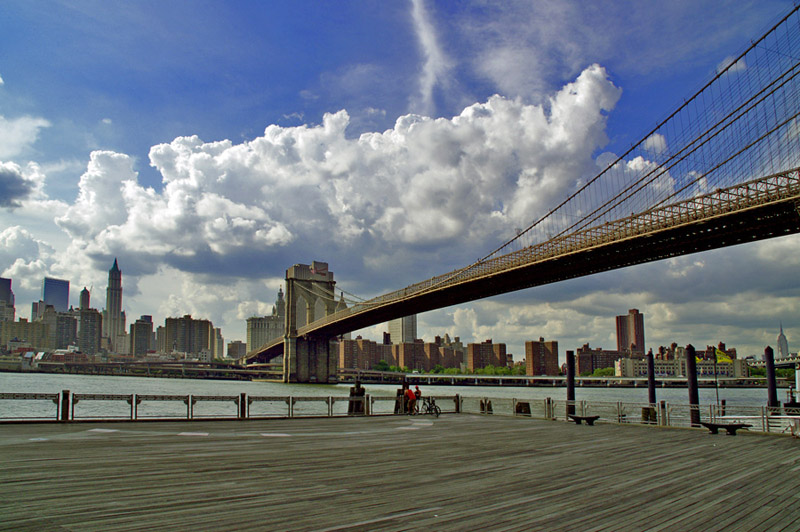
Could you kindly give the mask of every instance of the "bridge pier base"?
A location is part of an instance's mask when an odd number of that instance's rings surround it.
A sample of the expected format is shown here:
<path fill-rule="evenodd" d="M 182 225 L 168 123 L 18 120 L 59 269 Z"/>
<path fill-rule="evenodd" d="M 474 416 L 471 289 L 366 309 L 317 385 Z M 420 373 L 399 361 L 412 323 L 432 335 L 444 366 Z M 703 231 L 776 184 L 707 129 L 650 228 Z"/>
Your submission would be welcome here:
<path fill-rule="evenodd" d="M 328 338 L 321 338 L 287 337 L 284 341 L 284 359 L 283 380 L 287 383 L 315 383 L 328 384 L 337 382 L 338 352 Z"/>

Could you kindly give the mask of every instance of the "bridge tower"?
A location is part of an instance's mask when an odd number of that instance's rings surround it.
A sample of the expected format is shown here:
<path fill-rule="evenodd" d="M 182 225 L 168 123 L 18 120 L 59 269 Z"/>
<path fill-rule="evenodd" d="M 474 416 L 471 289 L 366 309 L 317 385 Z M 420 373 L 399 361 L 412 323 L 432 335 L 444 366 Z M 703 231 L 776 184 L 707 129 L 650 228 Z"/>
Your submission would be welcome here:
<path fill-rule="evenodd" d="M 283 380 L 288 383 L 327 383 L 335 381 L 338 364 L 338 354 L 331 344 L 331 338 L 326 336 L 298 335 L 298 328 L 335 312 L 337 305 L 335 298 L 333 272 L 328 271 L 328 263 L 313 261 L 312 265 L 296 264 L 286 271 L 286 284 L 287 290 L 284 347 Z M 304 316 L 299 316 L 298 307 L 305 308 Z"/>

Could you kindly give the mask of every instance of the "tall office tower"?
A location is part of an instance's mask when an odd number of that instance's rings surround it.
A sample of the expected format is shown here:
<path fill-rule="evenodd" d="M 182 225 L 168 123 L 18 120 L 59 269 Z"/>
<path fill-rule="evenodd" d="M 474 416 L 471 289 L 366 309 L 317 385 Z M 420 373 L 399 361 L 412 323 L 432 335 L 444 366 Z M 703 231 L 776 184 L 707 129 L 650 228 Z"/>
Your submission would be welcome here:
<path fill-rule="evenodd" d="M 617 345 L 617 349 L 620 353 L 624 353 L 630 355 L 638 355 L 643 356 L 645 351 L 644 316 L 637 309 L 630 309 L 628 315 L 616 316 Z"/>
<path fill-rule="evenodd" d="M 783 332 L 781 322 L 780 327 L 780 331 L 779 335 L 777 339 L 778 353 L 778 358 L 783 359 L 789 357 L 789 353 L 788 342 L 786 337 Z"/>
<path fill-rule="evenodd" d="M 13 291 L 11 289 L 11 279 L 0 278 L 0 321 L 9 321 L 13 322 L 15 319 L 15 304 Z"/>
<path fill-rule="evenodd" d="M 417 337 L 417 316 L 416 314 L 389 321 L 388 324 L 390 339 L 393 344 L 409 343 L 413 343 Z"/>
<path fill-rule="evenodd" d="M 104 334 L 109 340 L 111 352 L 118 352 L 122 347 L 119 343 L 119 336 L 125 332 L 125 319 L 122 310 L 122 273 L 118 266 L 116 257 L 113 265 L 109 272 L 105 316 L 103 322 L 104 330 Z"/>
<path fill-rule="evenodd" d="M 45 308 L 48 305 L 52 305 L 56 312 L 67 312 L 69 308 L 69 281 L 45 277 L 43 281 L 42 290 L 42 299 Z M 45 310 L 40 303 L 39 315 Z"/>
<path fill-rule="evenodd" d="M 88 289 L 84 287 L 80 294 L 80 304 L 79 308 L 82 310 L 90 308 L 90 293 Z"/>
<path fill-rule="evenodd" d="M 557 376 L 559 373 L 558 356 L 558 341 L 546 341 L 541 336 L 538 341 L 525 341 L 526 363 L 526 375 L 531 376 L 540 375 Z"/>
<path fill-rule="evenodd" d="M 88 355 L 93 355 L 100 351 L 102 332 L 102 316 L 100 312 L 95 309 L 87 308 L 81 308 L 80 311 L 78 337 L 78 344 L 80 351 Z"/>
<path fill-rule="evenodd" d="M 285 314 L 286 304 L 284 298 L 284 294 L 281 287 L 279 290 L 277 299 L 272 309 L 272 315 L 261 317 L 252 317 L 247 319 L 247 337 L 246 342 L 248 351 L 258 348 L 270 341 L 276 338 L 284 336 L 285 332 Z"/>
<path fill-rule="evenodd" d="M 151 343 L 153 332 L 153 326 L 152 317 L 148 315 L 144 315 L 130 325 L 130 353 L 135 356 L 144 356 L 151 348 Z"/>

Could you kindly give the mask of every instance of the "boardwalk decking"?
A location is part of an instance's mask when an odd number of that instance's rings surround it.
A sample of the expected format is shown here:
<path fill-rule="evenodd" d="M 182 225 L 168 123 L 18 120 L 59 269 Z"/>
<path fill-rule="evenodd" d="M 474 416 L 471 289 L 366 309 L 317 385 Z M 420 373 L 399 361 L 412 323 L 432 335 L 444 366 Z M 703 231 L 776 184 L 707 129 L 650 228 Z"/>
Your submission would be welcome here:
<path fill-rule="evenodd" d="M 399 417 L 196 422 L 32 424 L 0 426 L 0 530 L 547 530 L 612 531 L 635 530 L 796 530 L 800 519 L 800 441 L 792 438 L 741 433 L 734 437 L 698 430 L 609 425 L 579 426 L 572 423 L 462 414 L 430 417 Z"/>

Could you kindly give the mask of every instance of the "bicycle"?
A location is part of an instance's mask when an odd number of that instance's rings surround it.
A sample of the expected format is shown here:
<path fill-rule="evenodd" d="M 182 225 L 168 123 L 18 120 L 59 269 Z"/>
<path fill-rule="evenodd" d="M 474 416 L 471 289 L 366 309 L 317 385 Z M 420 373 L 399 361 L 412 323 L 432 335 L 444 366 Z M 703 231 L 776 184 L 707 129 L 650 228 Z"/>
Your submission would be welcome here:
<path fill-rule="evenodd" d="M 423 400 L 422 414 L 430 414 L 435 416 L 438 418 L 441 413 L 440 407 L 435 404 L 435 400 L 431 397 L 424 397 Z"/>

